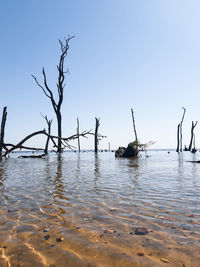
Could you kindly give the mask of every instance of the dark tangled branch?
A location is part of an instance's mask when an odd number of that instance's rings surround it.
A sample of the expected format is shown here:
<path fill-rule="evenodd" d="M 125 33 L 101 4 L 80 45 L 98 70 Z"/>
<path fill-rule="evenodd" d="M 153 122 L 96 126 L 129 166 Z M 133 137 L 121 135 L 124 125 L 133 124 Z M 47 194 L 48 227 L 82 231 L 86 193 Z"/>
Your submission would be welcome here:
<path fill-rule="evenodd" d="M 63 145 L 62 149 L 68 148 L 70 149 L 74 149 L 75 147 L 69 144 L 69 141 L 76 139 L 79 137 L 83 137 L 87 138 L 88 135 L 96 135 L 90 131 L 92 130 L 87 131 L 83 131 L 83 132 L 79 134 L 75 134 L 65 138 L 60 138 L 60 137 L 48 134 L 45 129 L 43 130 L 37 131 L 30 134 L 24 138 L 18 143 L 16 145 L 12 144 L 3 144 L 3 147 L 5 151 L 4 156 L 7 157 L 8 157 L 11 152 L 17 149 L 41 150 L 45 150 L 46 149 L 33 148 L 25 146 L 23 146 L 24 143 L 33 137 L 39 135 L 44 135 L 50 138 L 54 146 L 55 147 L 57 148 L 58 147 L 55 140 L 61 139 L 60 140 L 62 145 Z M 100 137 L 104 137 L 106 136 L 98 135 Z M 7 148 L 10 147 L 12 148 Z"/>

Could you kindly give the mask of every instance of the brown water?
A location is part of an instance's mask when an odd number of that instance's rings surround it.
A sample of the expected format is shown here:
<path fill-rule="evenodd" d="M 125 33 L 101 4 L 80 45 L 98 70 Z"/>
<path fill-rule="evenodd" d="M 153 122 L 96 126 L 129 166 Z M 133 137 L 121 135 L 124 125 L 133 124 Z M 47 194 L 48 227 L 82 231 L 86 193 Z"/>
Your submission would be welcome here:
<path fill-rule="evenodd" d="M 43 159 L 20 159 L 13 157 L 0 162 L 0 266 L 71 266 L 167 266 L 196 267 L 200 266 L 200 164 L 186 162 L 196 157 L 188 152 L 180 156 L 175 151 L 169 154 L 165 151 L 152 151 L 149 158 L 142 157 L 136 160 L 122 159 L 114 159 L 114 153 L 100 153 L 96 156 L 91 152 L 78 154 L 74 153 L 64 153 L 61 159 L 54 155 Z M 149 232 L 145 235 L 136 235 L 134 230 L 138 227 L 145 227 Z M 197 152 L 196 158 L 200 157 Z"/>

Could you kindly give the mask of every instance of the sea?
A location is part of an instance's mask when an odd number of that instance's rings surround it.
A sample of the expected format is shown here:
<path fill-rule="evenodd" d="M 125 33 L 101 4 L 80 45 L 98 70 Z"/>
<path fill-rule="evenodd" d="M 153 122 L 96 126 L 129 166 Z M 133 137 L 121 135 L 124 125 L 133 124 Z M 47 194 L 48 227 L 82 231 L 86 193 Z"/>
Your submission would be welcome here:
<path fill-rule="evenodd" d="M 133 159 L 115 158 L 114 152 L 100 152 L 96 154 L 92 151 L 70 152 L 64 152 L 60 157 L 54 152 L 43 158 L 18 158 L 22 153 L 13 153 L 8 159 L 4 158 L 0 160 L 0 266 L 16 267 L 25 266 L 38 267 L 43 266 L 54 267 L 71 266 L 69 267 L 84 266 L 88 267 L 97 266 L 139 266 L 143 267 L 150 266 L 200 267 L 200 163 L 194 161 L 200 160 L 200 152 L 193 154 L 189 152 L 178 153 L 173 150 L 150 150 L 145 152 L 141 152 L 139 158 Z"/>

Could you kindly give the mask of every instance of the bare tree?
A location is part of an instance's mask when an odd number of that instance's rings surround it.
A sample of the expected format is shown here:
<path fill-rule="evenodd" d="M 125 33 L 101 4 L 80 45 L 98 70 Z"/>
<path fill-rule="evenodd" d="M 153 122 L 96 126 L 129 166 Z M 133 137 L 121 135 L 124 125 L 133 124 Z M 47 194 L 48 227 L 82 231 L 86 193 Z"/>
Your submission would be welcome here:
<path fill-rule="evenodd" d="M 43 77 L 43 85 L 40 84 L 35 76 L 32 75 L 37 85 L 41 88 L 44 93 L 50 100 L 54 110 L 57 120 L 58 133 L 58 137 L 57 152 L 60 153 L 62 152 L 62 144 L 61 140 L 62 136 L 62 120 L 61 107 L 63 100 L 63 96 L 65 84 L 64 85 L 65 75 L 68 71 L 66 73 L 64 70 L 64 65 L 65 59 L 68 54 L 69 46 L 69 42 L 74 36 L 66 38 L 64 42 L 64 44 L 60 39 L 59 41 L 61 49 L 61 53 L 59 61 L 59 63 L 57 66 L 58 74 L 57 91 L 58 97 L 58 101 L 56 101 L 53 92 L 49 87 L 47 81 L 46 73 L 44 69 L 44 67 L 42 71 Z"/>
<path fill-rule="evenodd" d="M 3 110 L 1 125 L 0 140 L 0 156 L 2 155 L 2 151 L 4 142 L 5 126 L 6 121 L 7 117 L 7 107 L 5 106 Z"/>
<path fill-rule="evenodd" d="M 98 151 L 98 141 L 99 143 L 98 134 L 98 129 L 100 125 L 100 117 L 99 119 L 95 117 L 95 122 L 96 120 L 95 127 L 95 132 L 94 136 L 95 146 L 95 153 L 99 152 Z"/>
<path fill-rule="evenodd" d="M 45 147 L 44 152 L 45 155 L 49 154 L 48 153 L 48 148 L 50 139 L 51 131 L 51 127 L 53 119 L 49 120 L 47 116 L 43 116 L 41 113 L 42 116 L 45 120 L 47 124 L 48 130 L 48 134 Z"/>
<path fill-rule="evenodd" d="M 132 118 L 134 131 L 135 137 L 135 141 L 138 141 L 137 136 L 136 128 L 135 124 L 134 113 L 132 108 L 131 107 Z"/>
<path fill-rule="evenodd" d="M 78 139 L 77 137 L 78 141 L 78 149 L 80 153 L 80 143 L 79 130 L 79 120 L 77 116 L 77 131 Z"/>
<path fill-rule="evenodd" d="M 181 121 L 178 125 L 177 130 L 177 147 L 176 152 L 179 152 L 179 148 L 181 153 L 183 149 L 182 148 L 182 126 L 186 110 L 186 108 L 182 107 L 183 111 L 183 113 Z"/>
<path fill-rule="evenodd" d="M 177 129 L 177 147 L 176 152 L 179 152 L 180 142 L 180 124 L 178 124 Z"/>
<path fill-rule="evenodd" d="M 185 114 L 186 110 L 186 108 L 182 107 L 183 111 L 182 119 L 180 123 L 180 152 L 182 152 L 182 126 Z"/>
<path fill-rule="evenodd" d="M 193 120 L 192 123 L 191 132 L 191 136 L 190 143 L 188 149 L 190 152 L 192 149 L 192 145 L 194 137 L 194 129 L 196 126 L 198 122 L 196 120 L 195 124 Z"/>

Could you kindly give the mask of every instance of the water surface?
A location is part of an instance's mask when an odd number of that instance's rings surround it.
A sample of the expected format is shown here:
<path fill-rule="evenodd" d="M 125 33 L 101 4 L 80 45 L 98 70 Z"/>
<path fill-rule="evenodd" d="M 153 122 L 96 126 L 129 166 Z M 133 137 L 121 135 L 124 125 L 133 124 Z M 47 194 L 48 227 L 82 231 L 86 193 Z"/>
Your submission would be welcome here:
<path fill-rule="evenodd" d="M 27 159 L 17 158 L 18 154 L 8 159 L 3 159 L 0 164 L 0 266 L 114 266 L 164 266 L 199 267 L 200 261 L 200 164 L 191 163 L 186 160 L 200 159 L 200 154 L 193 155 L 189 151 L 180 155 L 172 150 L 170 154 L 165 151 L 150 151 L 147 159 L 143 153 L 142 158 L 134 159 L 115 159 L 114 153 L 109 152 L 96 155 L 92 152 L 80 153 L 65 152 L 62 157 L 51 155 L 43 159 Z M 145 227 L 149 232 L 145 235 L 135 235 L 136 227 Z"/>

